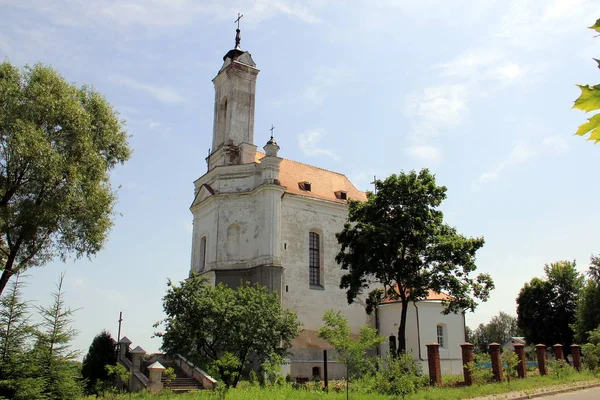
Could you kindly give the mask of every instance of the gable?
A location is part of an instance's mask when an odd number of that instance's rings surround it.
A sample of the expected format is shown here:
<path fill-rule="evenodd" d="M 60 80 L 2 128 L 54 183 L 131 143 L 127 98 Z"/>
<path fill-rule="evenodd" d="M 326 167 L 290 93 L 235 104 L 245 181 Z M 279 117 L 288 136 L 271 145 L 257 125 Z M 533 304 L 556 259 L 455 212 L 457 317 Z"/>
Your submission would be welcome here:
<path fill-rule="evenodd" d="M 191 206 L 192 207 L 199 204 L 209 197 L 213 196 L 215 193 L 213 189 L 207 184 L 203 184 L 200 188 L 200 189 L 197 193 Z"/>

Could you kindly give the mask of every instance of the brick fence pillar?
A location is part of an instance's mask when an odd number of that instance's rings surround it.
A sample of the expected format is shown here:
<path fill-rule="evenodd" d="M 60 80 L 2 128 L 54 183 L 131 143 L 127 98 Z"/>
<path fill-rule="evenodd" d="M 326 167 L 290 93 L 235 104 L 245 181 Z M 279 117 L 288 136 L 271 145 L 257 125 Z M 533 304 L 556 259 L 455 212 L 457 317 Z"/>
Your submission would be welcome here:
<path fill-rule="evenodd" d="M 522 344 L 515 344 L 514 346 L 514 350 L 518 358 L 517 371 L 519 379 L 520 378 L 524 378 L 526 375 L 526 363 L 524 347 L 526 347 Z"/>
<path fill-rule="evenodd" d="M 496 343 L 490 343 L 489 346 L 489 352 L 491 357 L 491 361 L 494 380 L 499 381 L 503 381 L 503 373 L 501 356 L 500 349 L 500 344 Z"/>
<path fill-rule="evenodd" d="M 464 343 L 460 345 L 462 350 L 462 354 L 463 372 L 465 385 L 469 386 L 472 385 L 472 372 L 469 368 L 469 363 L 473 362 L 474 360 L 473 348 L 473 344 L 469 343 Z"/>
<path fill-rule="evenodd" d="M 555 360 L 557 361 L 560 360 L 564 360 L 563 344 L 555 344 L 553 347 Z"/>
<path fill-rule="evenodd" d="M 571 345 L 571 351 L 573 362 L 573 367 L 578 371 L 582 370 L 581 369 L 581 359 L 580 346 L 576 344 L 572 344 L 574 345 Z"/>
<path fill-rule="evenodd" d="M 540 344 L 536 345 L 536 350 L 538 363 L 538 367 L 540 375 L 547 375 L 546 360 L 546 346 L 543 344 Z"/>
<path fill-rule="evenodd" d="M 429 372 L 430 384 L 434 386 L 442 386 L 441 368 L 439 352 L 439 343 L 431 343 L 426 345 L 427 347 L 427 352 Z"/>

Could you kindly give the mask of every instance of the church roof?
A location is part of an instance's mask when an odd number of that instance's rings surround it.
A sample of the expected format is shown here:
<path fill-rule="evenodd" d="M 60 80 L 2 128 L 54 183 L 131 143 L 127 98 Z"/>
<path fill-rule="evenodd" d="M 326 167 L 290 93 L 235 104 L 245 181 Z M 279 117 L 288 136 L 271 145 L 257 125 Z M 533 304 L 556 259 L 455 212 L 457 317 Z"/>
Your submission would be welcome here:
<path fill-rule="evenodd" d="M 433 290 L 429 290 L 427 298 L 423 300 L 432 301 L 443 301 L 448 300 L 446 301 L 452 300 L 452 297 L 444 293 L 437 292 Z M 401 300 L 397 300 L 391 299 L 386 297 L 383 301 L 384 304 L 399 302 Z"/>
<path fill-rule="evenodd" d="M 345 192 L 348 199 L 366 201 L 366 193 L 356 188 L 345 175 L 306 164 L 283 158 L 280 166 L 279 181 L 282 186 L 286 187 L 286 193 L 325 200 L 343 204 L 346 204 L 346 200 L 341 199 L 335 192 Z M 310 183 L 310 190 L 304 190 L 300 188 L 300 183 L 304 182 Z M 257 163 L 266 155 L 261 152 L 257 152 L 255 159 Z"/>

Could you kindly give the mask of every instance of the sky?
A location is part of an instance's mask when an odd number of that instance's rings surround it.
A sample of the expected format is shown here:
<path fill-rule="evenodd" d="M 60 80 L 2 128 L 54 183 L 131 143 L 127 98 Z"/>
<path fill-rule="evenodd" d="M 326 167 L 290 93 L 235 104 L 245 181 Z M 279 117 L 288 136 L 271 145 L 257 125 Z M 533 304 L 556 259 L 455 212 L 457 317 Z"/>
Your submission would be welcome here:
<path fill-rule="evenodd" d="M 112 184 L 118 195 L 114 225 L 104 249 L 95 258 L 52 262 L 29 271 L 23 296 L 34 305 L 48 305 L 61 271 L 65 271 L 66 304 L 76 310 L 72 326 L 80 332 L 72 344 L 85 354 L 94 336 L 106 328 L 116 337 L 119 312 L 123 312 L 122 333 L 149 352 L 159 351 L 160 340 L 153 337 L 153 323 L 163 318 L 161 301 L 168 279 L 178 282 L 188 276 L 191 248 L 193 182 L 206 171 L 205 159 L 212 137 L 214 91 L 212 81 L 221 66 L 223 55 L 234 46 L 236 13 L 241 12 L 242 48 L 250 52 L 260 71 L 257 84 L 255 142 L 260 149 L 268 139 L 273 124 L 281 156 L 346 174 L 362 190 L 372 189 L 371 180 L 413 169 L 429 168 L 449 191 L 442 207 L 446 221 L 468 236 L 484 236 L 486 244 L 477 254 L 478 271 L 491 273 L 496 286 L 489 300 L 467 315 L 467 325 L 474 327 L 502 311 L 516 316 L 515 299 L 524 283 L 543 274 L 544 264 L 560 260 L 576 260 L 579 271 L 586 271 L 590 255 L 600 253 L 596 228 L 600 226 L 600 209 L 592 205 L 599 196 L 600 147 L 573 134 L 587 115 L 570 107 L 579 94 L 576 84 L 598 84 L 600 75 L 593 57 L 600 57 L 600 41 L 589 28 L 600 15 L 600 3 L 589 0 L 489 0 L 481 1 L 385 0 L 355 1 L 243 0 L 222 1 L 186 0 L 0 0 L 0 58 L 19 66 L 41 62 L 52 66 L 71 82 L 90 85 L 104 94 L 125 121 L 133 151 L 132 159 L 112 172 Z"/>

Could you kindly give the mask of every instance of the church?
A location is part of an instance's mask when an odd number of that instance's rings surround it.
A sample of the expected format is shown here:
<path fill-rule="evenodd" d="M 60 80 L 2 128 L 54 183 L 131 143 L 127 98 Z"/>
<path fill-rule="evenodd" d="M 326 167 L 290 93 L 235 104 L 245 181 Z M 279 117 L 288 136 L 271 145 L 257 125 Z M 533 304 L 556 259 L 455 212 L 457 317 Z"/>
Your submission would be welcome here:
<path fill-rule="evenodd" d="M 316 375 L 323 379 L 323 349 L 329 349 L 328 343 L 316 336 L 326 309 L 339 310 L 347 320 L 355 333 L 365 324 L 376 326 L 381 335 L 390 338 L 377 352 L 383 355 L 395 344 L 400 313 L 400 305 L 392 302 L 383 304 L 378 311 L 378 318 L 366 314 L 364 301 L 360 298 L 348 306 L 345 291 L 338 288 L 343 272 L 334 259 L 340 248 L 334 235 L 341 230 L 347 219 L 347 203 L 349 199 L 366 201 L 366 194 L 355 187 L 345 175 L 280 157 L 280 148 L 273 137 L 259 150 L 254 143 L 255 94 L 259 70 L 250 53 L 241 49 L 239 27 L 234 48 L 225 54 L 222 65 L 213 81 L 215 92 L 212 149 L 207 159 L 208 171 L 194 182 L 194 198 L 190 209 L 193 215 L 193 230 L 191 272 L 204 275 L 214 284 L 222 282 L 234 288 L 242 280 L 260 284 L 278 293 L 282 306 L 295 312 L 302 323 L 302 331 L 292 344 L 291 355 L 283 371 L 294 379 L 306 379 Z M 420 302 L 409 309 L 406 348 L 427 372 L 426 343 L 439 342 L 443 373 L 462 373 L 460 343 L 465 341 L 464 315 L 441 315 L 443 295 L 433 293 L 428 300 Z M 329 357 L 328 374 L 332 380 L 345 376 L 345 368 Z"/>

